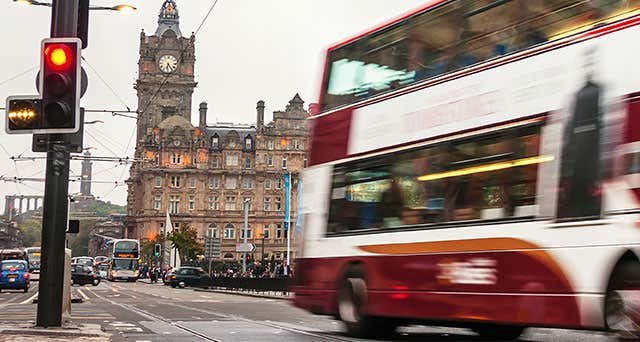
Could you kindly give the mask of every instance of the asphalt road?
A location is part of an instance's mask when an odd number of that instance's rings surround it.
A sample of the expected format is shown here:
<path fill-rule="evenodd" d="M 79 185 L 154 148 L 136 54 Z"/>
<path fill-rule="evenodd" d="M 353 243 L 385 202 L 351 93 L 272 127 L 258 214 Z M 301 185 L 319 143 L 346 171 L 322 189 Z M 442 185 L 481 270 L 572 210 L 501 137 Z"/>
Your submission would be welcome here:
<path fill-rule="evenodd" d="M 197 292 L 190 289 L 174 289 L 160 284 L 103 282 L 98 286 L 73 287 L 73 298 L 83 298 L 83 303 L 73 305 L 70 320 L 75 323 L 89 323 L 100 324 L 105 331 L 112 334 L 113 341 L 223 341 L 227 342 L 244 341 L 363 341 L 346 337 L 343 333 L 341 323 L 326 317 L 313 315 L 294 307 L 286 300 L 262 298 L 207 292 Z M 36 305 L 30 303 L 37 295 L 37 282 L 34 282 L 28 293 L 5 291 L 0 292 L 0 322 L 16 322 L 35 321 Z M 414 326 L 400 329 L 397 335 L 386 340 L 401 341 L 454 341 L 478 339 L 473 333 L 464 329 Z M 602 333 L 551 329 L 529 329 L 520 341 L 615 341 L 615 339 Z"/>

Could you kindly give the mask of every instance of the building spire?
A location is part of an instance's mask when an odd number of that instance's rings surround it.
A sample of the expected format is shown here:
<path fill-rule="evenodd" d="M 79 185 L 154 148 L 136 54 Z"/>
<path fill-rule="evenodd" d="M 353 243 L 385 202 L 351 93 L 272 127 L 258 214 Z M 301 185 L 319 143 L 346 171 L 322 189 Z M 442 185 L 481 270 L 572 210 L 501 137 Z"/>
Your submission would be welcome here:
<path fill-rule="evenodd" d="M 177 35 L 175 36 L 182 36 L 181 32 L 179 28 L 179 13 L 177 7 L 177 5 L 174 0 L 165 0 L 163 4 L 159 14 L 158 25 L 155 35 L 160 36 L 164 35 L 167 31 L 171 31 Z"/>

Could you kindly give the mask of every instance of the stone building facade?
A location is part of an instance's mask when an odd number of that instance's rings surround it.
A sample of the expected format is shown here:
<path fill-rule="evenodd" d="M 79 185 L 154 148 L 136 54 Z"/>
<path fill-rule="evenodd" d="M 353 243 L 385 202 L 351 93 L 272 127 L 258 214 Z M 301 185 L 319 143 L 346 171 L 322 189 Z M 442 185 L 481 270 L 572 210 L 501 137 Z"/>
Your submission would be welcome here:
<path fill-rule="evenodd" d="M 221 258 L 232 260 L 241 258 L 235 251 L 236 243 L 241 242 L 244 217 L 243 202 L 250 201 L 248 238 L 258 246 L 253 257 L 259 258 L 264 243 L 265 258 L 286 258 L 286 233 L 284 229 L 285 202 L 284 175 L 289 172 L 292 179 L 291 202 L 291 223 L 296 221 L 299 174 L 306 163 L 308 124 L 303 100 L 296 94 L 283 111 L 273 112 L 273 122 L 265 124 L 264 101 L 256 103 L 256 125 L 224 124 L 207 125 L 207 103 L 200 103 L 198 126 L 191 125 L 191 104 L 194 87 L 195 37 L 183 38 L 180 33 L 178 11 L 174 0 L 166 0 L 163 5 L 155 34 L 148 36 L 142 31 L 140 44 L 139 78 L 135 87 L 138 93 L 140 113 L 137 132 L 136 161 L 132 166 L 128 183 L 128 207 L 127 234 L 129 238 L 150 239 L 163 232 L 167 210 L 176 229 L 188 224 L 196 229 L 202 242 L 206 236 L 221 238 Z"/>

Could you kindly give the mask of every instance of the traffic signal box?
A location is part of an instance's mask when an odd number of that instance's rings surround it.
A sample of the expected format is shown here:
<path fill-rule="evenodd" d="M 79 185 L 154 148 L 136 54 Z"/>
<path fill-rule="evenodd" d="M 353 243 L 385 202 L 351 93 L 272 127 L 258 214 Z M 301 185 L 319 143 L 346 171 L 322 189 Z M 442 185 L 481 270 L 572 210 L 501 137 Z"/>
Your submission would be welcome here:
<path fill-rule="evenodd" d="M 161 253 L 161 245 L 159 244 L 155 244 L 154 249 L 154 255 L 157 257 L 159 257 Z"/>
<path fill-rule="evenodd" d="M 77 38 L 51 38 L 42 40 L 41 59 L 41 65 L 39 79 L 39 88 L 40 96 L 11 96 L 7 98 L 6 113 L 7 113 L 6 130 L 8 134 L 66 134 L 79 132 L 80 126 L 81 69 L 81 55 L 82 41 Z"/>

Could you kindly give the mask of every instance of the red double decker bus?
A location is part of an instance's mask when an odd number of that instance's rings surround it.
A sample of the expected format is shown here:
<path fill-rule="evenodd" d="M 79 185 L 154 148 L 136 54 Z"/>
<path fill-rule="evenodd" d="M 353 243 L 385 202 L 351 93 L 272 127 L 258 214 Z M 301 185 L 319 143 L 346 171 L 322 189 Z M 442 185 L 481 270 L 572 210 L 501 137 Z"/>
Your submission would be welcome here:
<path fill-rule="evenodd" d="M 304 173 L 303 242 L 296 269 L 295 305 L 315 313 L 338 316 L 352 335 L 375 335 L 415 322 L 468 327 L 489 337 L 516 338 L 528 326 L 610 330 L 633 337 L 638 335 L 640 280 L 640 72 L 633 63 L 640 54 L 640 1 L 499 0 L 437 1 L 370 31 L 328 49 L 319 112 L 313 116 L 309 167 Z"/>

